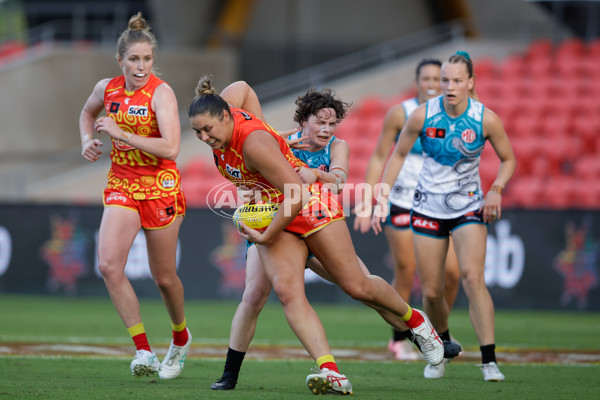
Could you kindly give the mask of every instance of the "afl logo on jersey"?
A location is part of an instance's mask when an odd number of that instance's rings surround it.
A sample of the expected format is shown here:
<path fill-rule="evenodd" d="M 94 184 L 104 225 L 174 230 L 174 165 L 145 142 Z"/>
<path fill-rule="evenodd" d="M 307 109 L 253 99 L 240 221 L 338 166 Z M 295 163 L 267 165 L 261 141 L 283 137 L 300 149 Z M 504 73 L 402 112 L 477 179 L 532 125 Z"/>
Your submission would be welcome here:
<path fill-rule="evenodd" d="M 148 116 L 148 108 L 144 106 L 138 106 L 130 105 L 127 112 L 128 115 L 139 116 L 145 117 Z"/>
<path fill-rule="evenodd" d="M 471 143 L 475 140 L 476 136 L 476 134 L 474 130 L 470 129 L 465 129 L 462 133 L 461 135 L 462 139 L 465 143 Z"/>

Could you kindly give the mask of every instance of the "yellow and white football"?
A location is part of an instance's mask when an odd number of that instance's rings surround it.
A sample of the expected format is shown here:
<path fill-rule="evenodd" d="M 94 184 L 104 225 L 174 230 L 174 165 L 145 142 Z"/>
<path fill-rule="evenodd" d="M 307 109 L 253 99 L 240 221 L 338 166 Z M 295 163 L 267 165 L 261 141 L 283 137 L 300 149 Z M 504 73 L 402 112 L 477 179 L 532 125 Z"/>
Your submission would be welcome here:
<path fill-rule="evenodd" d="M 233 214 L 233 221 L 237 228 L 240 229 L 239 221 L 243 222 L 249 227 L 257 230 L 261 232 L 264 232 L 273 219 L 278 209 L 279 204 L 271 203 L 262 203 L 258 204 L 252 203 L 246 203 L 239 207 Z"/>

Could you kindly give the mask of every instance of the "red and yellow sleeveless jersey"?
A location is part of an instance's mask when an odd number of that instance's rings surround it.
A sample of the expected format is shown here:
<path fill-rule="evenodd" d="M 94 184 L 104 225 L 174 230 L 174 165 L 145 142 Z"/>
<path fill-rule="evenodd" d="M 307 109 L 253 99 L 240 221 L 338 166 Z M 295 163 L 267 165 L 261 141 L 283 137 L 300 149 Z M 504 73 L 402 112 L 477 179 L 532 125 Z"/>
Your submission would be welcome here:
<path fill-rule="evenodd" d="M 161 158 L 135 148 L 118 139 L 111 138 L 113 147 L 110 155 L 112 162 L 111 168 L 108 174 L 108 188 L 118 190 L 137 200 L 154 199 L 176 194 L 181 190 L 180 176 L 175 161 Z M 104 94 L 104 102 L 107 115 L 116 121 L 121 130 L 145 137 L 161 137 L 157 120 L 151 105 L 154 93 L 157 86 L 164 82 L 152 74 L 148 82 L 143 88 L 130 92 L 125 89 L 125 76 L 114 77 L 108 84 Z"/>
<path fill-rule="evenodd" d="M 281 203 L 283 200 L 283 194 L 270 183 L 258 172 L 250 172 L 247 167 L 244 161 L 242 148 L 245 141 L 249 134 L 258 130 L 266 131 L 272 135 L 278 143 L 281 152 L 292 167 L 303 166 L 307 165 L 295 156 L 285 141 L 274 129 L 251 114 L 239 108 L 231 107 L 231 111 L 233 116 L 234 128 L 231 141 L 226 149 L 219 149 L 213 150 L 216 165 L 220 173 L 227 179 L 237 186 L 244 184 L 252 187 L 256 185 L 262 188 L 262 200 L 274 203 Z"/>

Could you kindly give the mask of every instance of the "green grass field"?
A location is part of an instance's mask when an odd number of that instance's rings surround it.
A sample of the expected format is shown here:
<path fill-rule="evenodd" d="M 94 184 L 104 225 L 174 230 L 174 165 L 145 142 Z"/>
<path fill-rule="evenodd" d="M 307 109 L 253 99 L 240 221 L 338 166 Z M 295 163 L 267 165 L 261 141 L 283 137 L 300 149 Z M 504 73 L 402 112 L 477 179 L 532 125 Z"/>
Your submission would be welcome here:
<path fill-rule="evenodd" d="M 314 364 L 307 355 L 305 359 L 253 359 L 251 350 L 241 372 L 239 384 L 235 391 L 221 392 L 210 391 L 210 385 L 222 372 L 223 360 L 219 355 L 225 353 L 231 320 L 237 304 L 230 302 L 187 301 L 187 319 L 194 336 L 194 348 L 217 346 L 216 357 L 189 357 L 182 377 L 172 381 L 133 378 L 129 374 L 129 363 L 133 353 L 133 346 L 108 298 L 29 297 L 0 295 L 0 399 L 291 399 L 312 398 L 303 381 Z M 352 379 L 355 396 L 365 399 L 408 398 L 412 400 L 440 398 L 449 399 L 600 399 L 600 364 L 597 356 L 600 352 L 600 317 L 599 313 L 506 311 L 501 310 L 496 313 L 496 334 L 499 354 L 519 355 L 537 351 L 551 355 L 557 353 L 593 354 L 592 360 L 584 363 L 504 361 L 500 359 L 501 370 L 508 377 L 504 383 L 484 383 L 474 360 L 456 360 L 448 367 L 445 378 L 433 381 L 422 378 L 424 362 L 364 361 L 338 358 L 339 368 Z M 361 305 L 314 304 L 323 321 L 335 355 L 336 349 L 355 348 L 366 354 L 386 346 L 390 330 L 373 311 Z M 131 346 L 131 356 L 42 355 L 11 353 L 11 346 L 16 342 L 32 345 L 38 343 Z M 273 302 L 268 304 L 260 318 L 254 343 L 261 346 L 272 345 L 301 347 L 286 323 L 280 306 Z M 152 345 L 166 347 L 170 340 L 170 326 L 165 309 L 159 300 L 143 300 L 141 305 L 144 322 Z M 467 351 L 477 352 L 478 347 L 466 310 L 458 309 L 451 314 L 451 331 Z"/>

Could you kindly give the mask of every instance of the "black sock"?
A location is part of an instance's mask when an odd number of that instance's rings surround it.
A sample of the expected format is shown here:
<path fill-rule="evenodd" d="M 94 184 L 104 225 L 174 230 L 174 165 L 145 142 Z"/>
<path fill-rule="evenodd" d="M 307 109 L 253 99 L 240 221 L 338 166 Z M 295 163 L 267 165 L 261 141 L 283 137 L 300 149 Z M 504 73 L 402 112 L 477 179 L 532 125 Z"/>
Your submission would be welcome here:
<path fill-rule="evenodd" d="M 237 351 L 230 348 L 228 348 L 224 370 L 223 377 L 231 377 L 237 380 L 242 363 L 246 353 Z"/>
<path fill-rule="evenodd" d="M 420 346 L 416 339 L 416 337 L 412 335 L 412 332 L 409 338 L 408 336 L 408 338 L 419 350 L 420 352 L 421 350 Z"/>
<path fill-rule="evenodd" d="M 495 344 L 489 344 L 491 345 L 480 346 L 481 353 L 482 357 L 482 364 L 486 364 L 490 362 L 496 362 L 495 351 Z"/>
<path fill-rule="evenodd" d="M 449 329 L 444 332 L 440 332 L 439 335 L 440 339 L 443 341 L 448 341 L 452 340 L 450 338 Z"/>
<path fill-rule="evenodd" d="M 396 341 L 401 341 L 406 339 L 410 339 L 412 336 L 412 334 L 410 330 L 402 331 L 398 331 L 394 329 L 393 332 L 393 341 L 398 342 Z"/>

